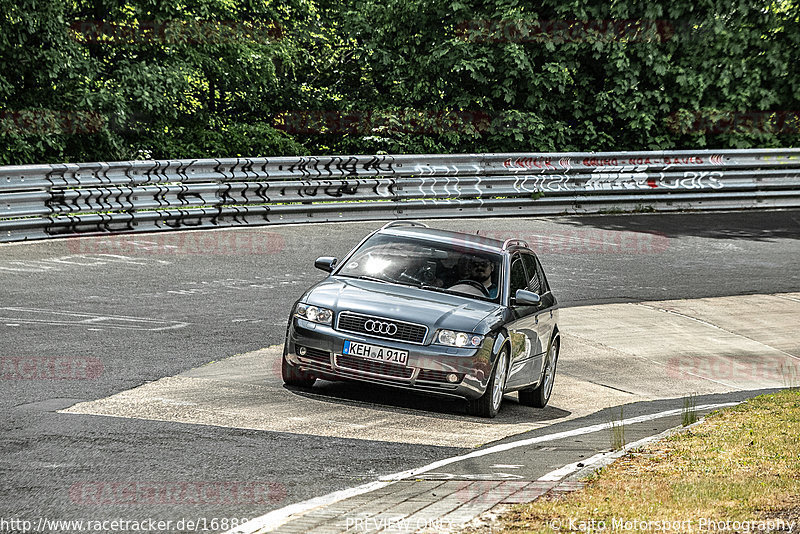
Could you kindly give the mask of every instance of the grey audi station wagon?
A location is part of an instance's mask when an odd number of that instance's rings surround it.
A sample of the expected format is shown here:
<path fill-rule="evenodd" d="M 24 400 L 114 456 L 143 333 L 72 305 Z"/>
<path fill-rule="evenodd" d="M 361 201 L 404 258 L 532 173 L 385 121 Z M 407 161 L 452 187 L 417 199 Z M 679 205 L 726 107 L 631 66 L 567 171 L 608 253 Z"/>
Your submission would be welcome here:
<path fill-rule="evenodd" d="M 282 364 L 282 376 L 286 385 L 308 388 L 317 380 L 353 380 L 439 395 L 466 398 L 471 414 L 492 418 L 498 413 L 504 394 L 518 390 L 520 404 L 544 408 L 553 388 L 560 344 L 557 304 L 538 259 L 523 240 L 508 239 L 504 242 L 475 235 L 433 229 L 414 221 L 394 221 L 369 234 L 341 261 L 329 256 L 316 259 L 315 266 L 331 275 L 306 291 L 293 307 L 289 320 Z"/>

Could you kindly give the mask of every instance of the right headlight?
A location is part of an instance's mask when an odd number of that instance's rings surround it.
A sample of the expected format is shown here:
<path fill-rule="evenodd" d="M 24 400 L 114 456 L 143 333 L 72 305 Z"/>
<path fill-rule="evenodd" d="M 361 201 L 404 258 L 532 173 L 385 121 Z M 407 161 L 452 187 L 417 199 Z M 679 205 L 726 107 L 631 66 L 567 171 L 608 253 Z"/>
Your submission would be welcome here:
<path fill-rule="evenodd" d="M 472 348 L 480 346 L 483 340 L 483 336 L 472 333 L 460 332 L 442 329 L 438 331 L 435 338 L 435 343 L 443 345 L 458 347 L 465 347 Z"/>
<path fill-rule="evenodd" d="M 305 304 L 298 304 L 297 308 L 294 316 L 302 318 L 315 323 L 326 325 L 332 325 L 333 311 L 329 309 Z"/>

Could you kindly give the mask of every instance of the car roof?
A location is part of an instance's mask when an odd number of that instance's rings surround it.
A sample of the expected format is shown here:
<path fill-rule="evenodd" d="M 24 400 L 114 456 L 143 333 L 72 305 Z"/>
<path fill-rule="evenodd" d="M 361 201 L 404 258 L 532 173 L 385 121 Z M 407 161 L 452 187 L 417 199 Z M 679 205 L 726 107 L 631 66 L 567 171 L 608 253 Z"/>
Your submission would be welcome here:
<path fill-rule="evenodd" d="M 401 226 L 384 227 L 376 233 L 393 235 L 403 237 L 417 238 L 432 241 L 474 249 L 497 253 L 507 252 L 513 249 L 527 249 L 523 247 L 516 245 L 503 249 L 504 242 L 499 240 L 475 234 L 469 234 L 458 232 L 429 228 L 421 226 Z"/>

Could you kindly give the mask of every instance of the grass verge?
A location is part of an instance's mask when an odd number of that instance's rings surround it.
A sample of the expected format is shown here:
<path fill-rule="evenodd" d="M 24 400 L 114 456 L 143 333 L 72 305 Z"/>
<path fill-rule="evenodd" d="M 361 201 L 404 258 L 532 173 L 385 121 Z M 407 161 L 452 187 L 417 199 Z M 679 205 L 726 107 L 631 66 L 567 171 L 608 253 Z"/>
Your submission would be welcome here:
<path fill-rule="evenodd" d="M 492 532 L 606 532 L 610 531 L 641 532 L 764 532 L 773 531 L 800 532 L 800 390 L 785 390 L 779 393 L 757 397 L 737 406 L 711 414 L 701 423 L 671 437 L 629 454 L 591 476 L 584 489 L 560 496 L 546 497 L 527 505 L 515 507 L 493 525 Z"/>

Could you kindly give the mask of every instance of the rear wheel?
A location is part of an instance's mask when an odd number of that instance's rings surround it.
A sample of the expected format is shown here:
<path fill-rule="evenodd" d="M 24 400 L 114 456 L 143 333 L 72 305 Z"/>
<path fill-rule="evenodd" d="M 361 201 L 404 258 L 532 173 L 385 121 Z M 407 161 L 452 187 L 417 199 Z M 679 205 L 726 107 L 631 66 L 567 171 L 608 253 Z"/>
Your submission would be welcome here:
<path fill-rule="evenodd" d="M 303 371 L 298 368 L 289 364 L 284 353 L 282 360 L 282 377 L 285 384 L 287 385 L 306 388 L 310 388 L 315 383 L 316 378 L 312 375 Z"/>
<path fill-rule="evenodd" d="M 535 387 L 523 389 L 519 391 L 519 400 L 520 404 L 541 408 L 545 407 L 549 400 L 552 391 L 556 370 L 559 351 L 559 339 L 555 339 L 551 345 L 546 358 L 542 375 L 539 385 Z"/>
<path fill-rule="evenodd" d="M 507 377 L 508 367 L 508 355 L 505 349 L 499 355 L 490 378 L 489 383 L 483 395 L 477 399 L 469 401 L 469 412 L 473 415 L 490 418 L 496 417 L 501 405 Z"/>

